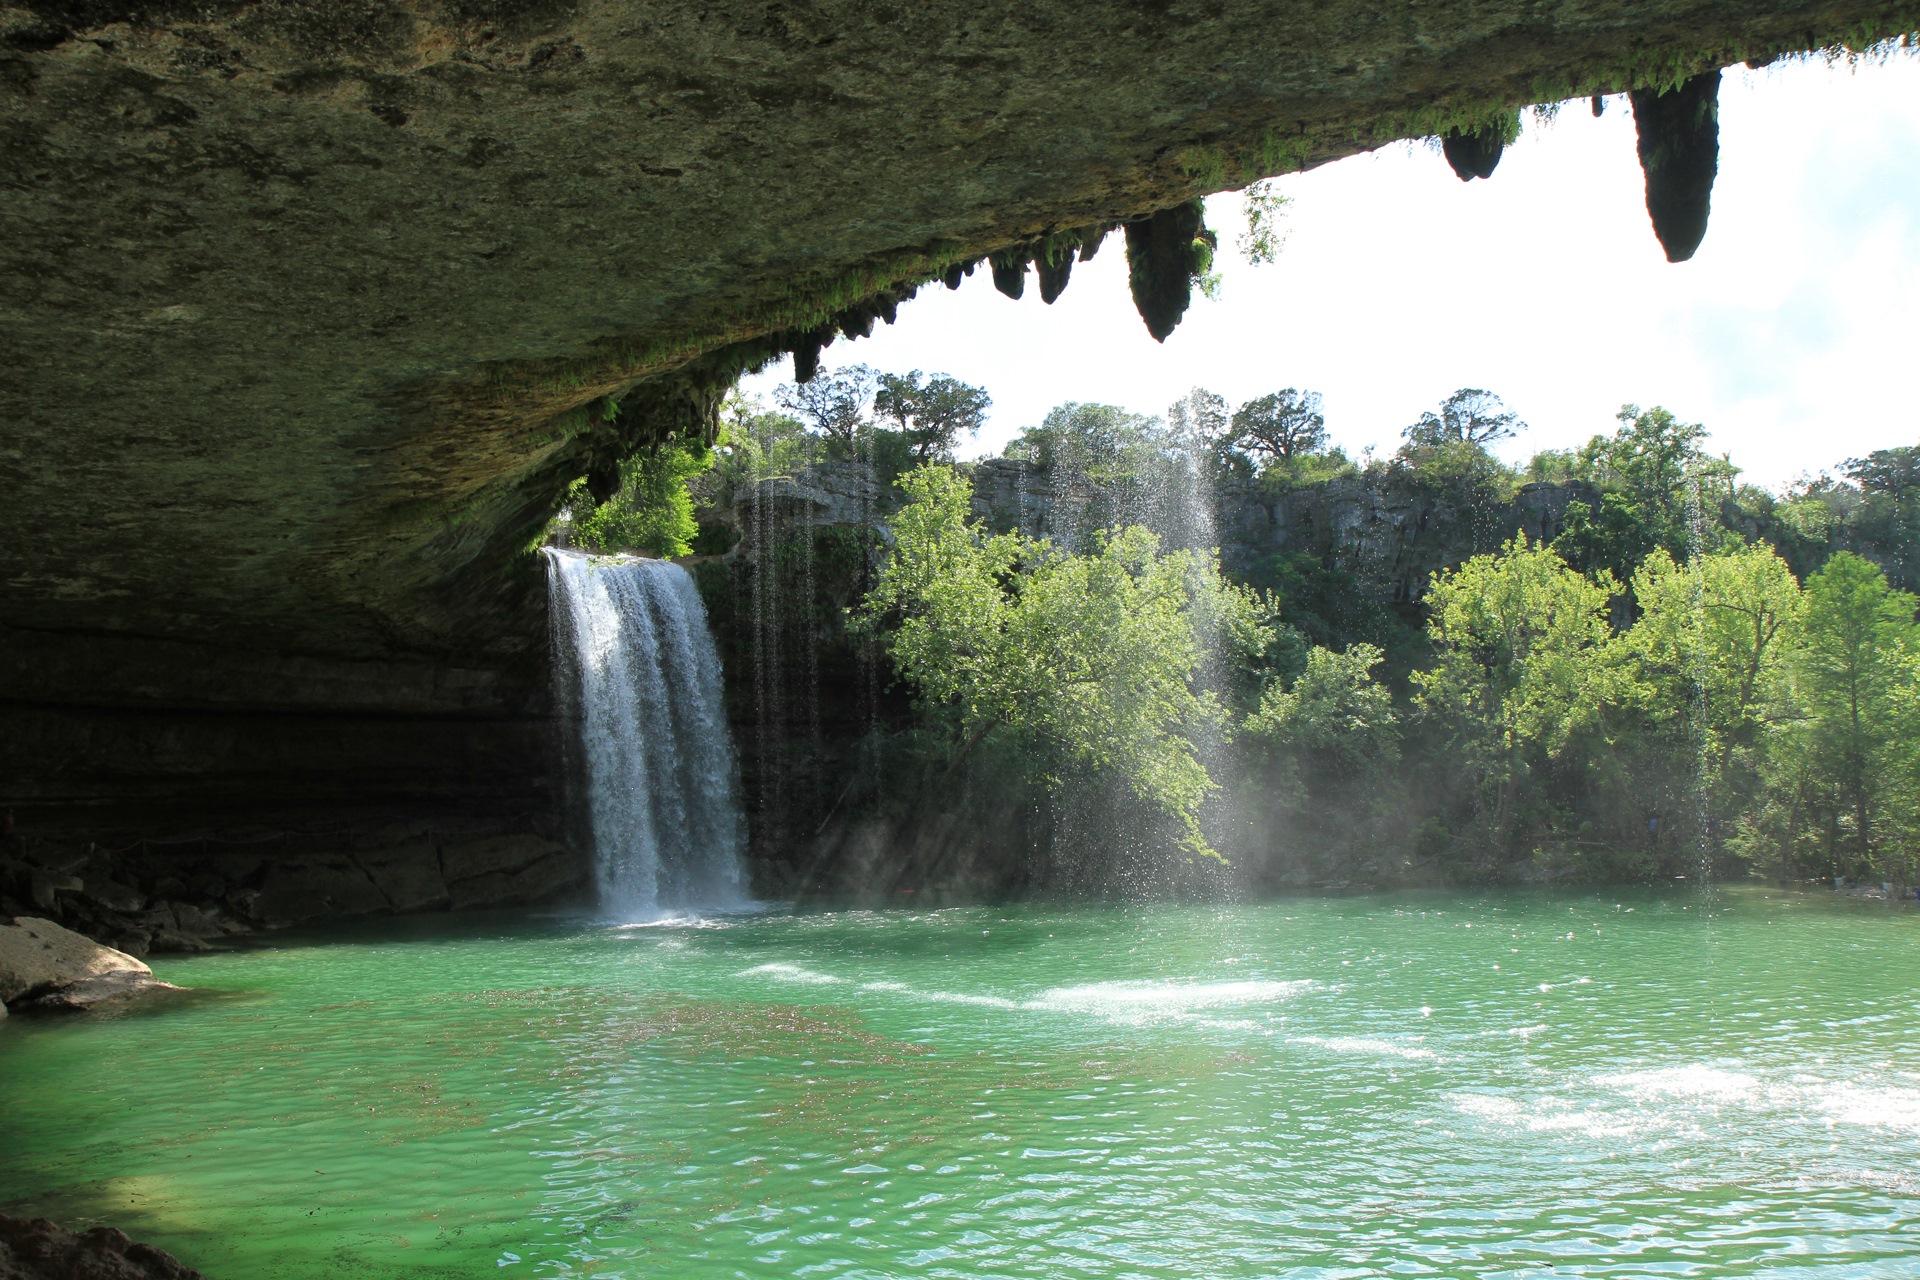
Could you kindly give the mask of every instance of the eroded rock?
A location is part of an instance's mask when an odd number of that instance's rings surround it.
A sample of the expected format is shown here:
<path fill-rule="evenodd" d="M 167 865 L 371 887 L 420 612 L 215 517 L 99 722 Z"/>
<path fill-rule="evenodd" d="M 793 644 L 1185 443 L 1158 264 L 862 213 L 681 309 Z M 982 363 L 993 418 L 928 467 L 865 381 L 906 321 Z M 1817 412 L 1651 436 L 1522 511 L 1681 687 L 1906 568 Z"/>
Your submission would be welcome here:
<path fill-rule="evenodd" d="M 99 1226 L 82 1232 L 69 1231 L 44 1218 L 22 1219 L 0 1214 L 0 1280 L 205 1280 L 204 1276 L 160 1249 L 134 1241 L 117 1229 Z"/>
<path fill-rule="evenodd" d="M 531 835 L 512 835 L 448 846 L 442 849 L 441 858 L 453 909 L 460 910 L 523 904 L 550 900 L 584 888 L 591 873 L 586 860 L 558 843 Z"/>
<path fill-rule="evenodd" d="M 268 928 L 279 928 L 311 920 L 361 916 L 390 910 L 389 900 L 351 854 L 342 854 L 308 857 L 269 867 L 264 882 L 250 904 L 251 917 Z"/>
<path fill-rule="evenodd" d="M 1161 211 L 1125 226 L 1131 292 L 1138 311 L 1155 341 L 1165 342 L 1190 305 L 1194 277 L 1202 273 L 1210 261 L 1212 238 L 1204 224 L 1202 205 L 1197 200 Z"/>
<path fill-rule="evenodd" d="M 1505 141 L 1497 130 L 1486 128 L 1462 130 L 1457 128 L 1448 131 L 1442 138 L 1443 153 L 1456 175 L 1463 181 L 1490 178 L 1498 164 L 1505 147 Z"/>
<path fill-rule="evenodd" d="M 157 990 L 179 990 L 154 978 L 149 967 L 131 955 L 105 946 L 50 921 L 33 917 L 16 917 L 0 924 L 0 1000 L 12 1007 L 40 1010 L 83 1010 L 105 1002 L 126 999 Z"/>

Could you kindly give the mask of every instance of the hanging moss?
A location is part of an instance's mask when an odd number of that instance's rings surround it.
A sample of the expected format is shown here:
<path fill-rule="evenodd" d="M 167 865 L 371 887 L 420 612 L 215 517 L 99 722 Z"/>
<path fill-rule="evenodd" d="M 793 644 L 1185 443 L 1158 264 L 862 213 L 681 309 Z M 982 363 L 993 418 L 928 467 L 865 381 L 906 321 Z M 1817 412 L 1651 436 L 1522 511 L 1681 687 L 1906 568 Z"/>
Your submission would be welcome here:
<path fill-rule="evenodd" d="M 1137 308 L 1153 338 L 1164 343 L 1190 305 L 1193 282 L 1209 271 L 1217 238 L 1204 226 L 1202 202 L 1196 200 L 1159 212 L 1146 219 L 1127 224 L 1125 230 L 1131 291 Z"/>
<path fill-rule="evenodd" d="M 990 255 L 989 260 L 995 287 L 1010 299 L 1019 299 L 1023 293 L 1028 260 L 1028 249 L 1023 246 Z"/>
<path fill-rule="evenodd" d="M 1667 93 L 1649 89 L 1635 89 L 1630 95 L 1637 130 L 1638 152 L 1646 178 L 1646 204 L 1655 232 L 1670 262 L 1689 260 L 1703 240 L 1709 217 L 1711 190 L 1716 175 L 1718 146 L 1717 101 L 1719 70 L 1689 78 Z"/>

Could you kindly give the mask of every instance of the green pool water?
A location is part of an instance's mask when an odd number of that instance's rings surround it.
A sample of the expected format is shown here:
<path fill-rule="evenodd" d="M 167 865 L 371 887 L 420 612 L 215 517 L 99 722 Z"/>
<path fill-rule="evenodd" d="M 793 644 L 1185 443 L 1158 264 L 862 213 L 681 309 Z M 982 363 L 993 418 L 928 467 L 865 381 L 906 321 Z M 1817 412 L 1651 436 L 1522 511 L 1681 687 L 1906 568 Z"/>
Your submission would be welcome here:
<path fill-rule="evenodd" d="M 0 1022 L 0 1209 L 120 1225 L 222 1280 L 274 1277 L 605 1276 L 640 1277 L 1129 1277 L 1920 1277 L 1920 914 L 1793 893 L 1376 897 L 1221 908 L 1035 908 L 749 916 L 631 929 L 556 918 L 389 924 L 379 932 L 277 938 L 261 949 L 164 961 L 155 970 L 202 993 L 174 1008 L 116 1019 Z"/>

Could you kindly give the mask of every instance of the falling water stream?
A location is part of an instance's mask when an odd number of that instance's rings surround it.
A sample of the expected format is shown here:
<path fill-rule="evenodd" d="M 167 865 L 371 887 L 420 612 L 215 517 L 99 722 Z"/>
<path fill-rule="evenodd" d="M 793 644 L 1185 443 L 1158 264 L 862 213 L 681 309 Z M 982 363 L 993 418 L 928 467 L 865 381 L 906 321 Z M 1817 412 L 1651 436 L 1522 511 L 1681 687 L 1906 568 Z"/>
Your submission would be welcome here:
<path fill-rule="evenodd" d="M 667 562 L 624 557 L 598 557 L 548 550 L 558 702 L 579 725 L 580 777 L 593 842 L 600 909 L 621 920 L 645 920 L 676 909 L 738 906 L 747 900 L 743 859 L 745 828 L 737 793 L 737 768 L 725 714 L 720 665 L 697 589 L 686 570 Z"/>

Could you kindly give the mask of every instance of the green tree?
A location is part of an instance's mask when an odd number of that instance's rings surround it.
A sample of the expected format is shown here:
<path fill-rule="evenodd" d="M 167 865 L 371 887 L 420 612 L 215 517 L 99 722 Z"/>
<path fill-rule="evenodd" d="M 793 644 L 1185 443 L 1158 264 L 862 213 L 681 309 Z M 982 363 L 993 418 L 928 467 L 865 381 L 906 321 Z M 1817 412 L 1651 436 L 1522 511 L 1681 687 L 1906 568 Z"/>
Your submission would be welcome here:
<path fill-rule="evenodd" d="M 687 482 L 713 466 L 714 456 L 704 443 L 681 444 L 668 442 L 641 452 L 620 465 L 621 487 L 605 503 L 595 503 L 583 479 L 572 486 L 567 499 L 576 544 L 594 550 L 636 550 L 664 559 L 688 554 L 699 531 Z"/>
<path fill-rule="evenodd" d="M 1286 465 L 1303 456 L 1322 452 L 1327 448 L 1328 438 L 1320 393 L 1287 388 L 1241 404 L 1232 417 L 1232 444 L 1268 465 Z"/>
<path fill-rule="evenodd" d="M 816 462 L 822 442 L 797 419 L 787 414 L 769 411 L 758 399 L 734 394 L 723 408 L 721 434 L 715 448 L 713 470 L 689 483 L 697 504 L 727 506 L 743 488 L 773 477 L 790 475 Z"/>
<path fill-rule="evenodd" d="M 879 417 L 892 420 L 907 439 L 917 462 L 949 459 L 960 435 L 974 435 L 981 427 L 992 401 L 985 390 L 940 373 L 925 378 L 917 368 L 904 375 L 879 374 L 873 400 L 874 413 Z"/>
<path fill-rule="evenodd" d="M 1217 858 L 1200 827 L 1200 808 L 1217 789 L 1194 744 L 1228 729 L 1228 710 L 1200 681 L 1214 639 L 1257 649 L 1266 631 L 1262 601 L 1224 581 L 1212 556 L 1190 551 L 1162 552 L 1154 535 L 1140 526 L 1108 531 L 1086 555 L 1015 533 L 995 535 L 970 518 L 971 484 L 948 467 L 920 467 L 899 481 L 908 501 L 893 519 L 893 543 L 875 586 L 859 609 L 866 626 L 881 628 L 894 663 L 932 711 L 951 717 L 958 743 L 948 774 L 991 732 L 1007 732 L 1045 763 L 1051 784 L 1065 786 L 1072 771 L 1113 775 L 1179 825 L 1188 850 Z"/>
<path fill-rule="evenodd" d="M 1572 477 L 1602 490 L 1598 511 L 1583 503 L 1569 506 L 1566 529 L 1555 546 L 1571 564 L 1590 571 L 1607 570 L 1624 577 L 1654 548 L 1664 548 L 1676 559 L 1685 559 L 1700 549 L 1693 545 L 1716 522 L 1722 502 L 1731 498 L 1738 469 L 1724 458 L 1711 457 L 1701 446 L 1707 434 L 1703 425 L 1680 422 L 1670 411 L 1658 406 L 1645 410 L 1629 403 L 1616 416 L 1621 425 L 1612 436 L 1596 435 L 1572 459 Z"/>
<path fill-rule="evenodd" d="M 1614 588 L 1609 579 L 1597 583 L 1570 569 L 1550 548 L 1530 544 L 1522 532 L 1497 553 L 1473 557 L 1454 570 L 1437 574 L 1427 598 L 1434 665 L 1413 674 L 1417 706 L 1444 726 L 1449 744 L 1477 787 L 1485 815 L 1498 835 L 1509 834 L 1520 785 L 1534 762 L 1558 756 L 1576 731 L 1589 723 L 1606 693 L 1608 675 L 1602 660 L 1610 636 L 1606 603 Z"/>
<path fill-rule="evenodd" d="M 1342 653 L 1316 646 L 1308 654 L 1305 668 L 1287 689 L 1272 683 L 1245 725 L 1246 734 L 1294 752 L 1319 758 L 1337 776 L 1349 781 L 1375 773 L 1399 758 L 1399 727 L 1389 688 L 1374 681 L 1372 671 L 1383 662 L 1383 651 L 1370 644 L 1355 644 Z"/>
<path fill-rule="evenodd" d="M 1204 388 L 1196 387 L 1168 408 L 1167 420 L 1168 442 L 1171 447 L 1194 453 L 1219 450 L 1230 433 L 1230 417 L 1224 398 Z"/>
<path fill-rule="evenodd" d="M 1168 434 L 1158 419 L 1110 405 L 1069 402 L 1051 409 L 1039 426 L 1028 428 L 1007 447 L 1005 456 L 1031 459 L 1048 470 L 1080 472 L 1099 482 L 1131 478 L 1168 451 Z"/>
<path fill-rule="evenodd" d="M 1514 436 L 1527 425 L 1505 407 L 1498 396 L 1481 389 L 1461 388 L 1446 399 L 1438 412 L 1425 411 L 1418 421 L 1403 430 L 1406 445 L 1413 449 L 1436 449 L 1451 443 L 1464 444 L 1484 449 L 1495 441 Z"/>
<path fill-rule="evenodd" d="M 1865 458 L 1849 459 L 1842 467 L 1843 473 L 1867 493 L 1883 494 L 1897 499 L 1920 496 L 1920 447 L 1897 447 L 1873 452 Z"/>
<path fill-rule="evenodd" d="M 809 429 L 827 440 L 846 458 L 855 456 L 859 435 L 869 424 L 867 416 L 880 377 L 872 368 L 862 365 L 853 365 L 831 370 L 822 370 L 806 383 L 780 385 L 773 393 L 775 402 L 806 424 Z"/>
<path fill-rule="evenodd" d="M 1766 726 L 1784 717 L 1790 699 L 1789 660 L 1798 639 L 1803 605 L 1802 590 L 1784 561 L 1769 546 L 1758 544 L 1697 557 L 1682 565 L 1662 548 L 1651 553 L 1633 577 L 1633 587 L 1642 615 L 1621 640 L 1623 652 L 1633 663 L 1639 703 L 1655 720 L 1692 720 L 1707 749 L 1709 767 L 1722 777 L 1738 752 L 1753 750 Z"/>
<path fill-rule="evenodd" d="M 1890 588 L 1880 567 L 1853 553 L 1841 552 L 1807 580 L 1804 639 L 1797 661 L 1797 689 L 1808 720 L 1804 740 L 1807 767 L 1831 794 L 1829 847 L 1837 865 L 1856 874 L 1874 867 L 1903 879 L 1911 869 L 1907 844 L 1912 815 L 1896 802 L 1910 797 L 1920 725 L 1913 719 L 1915 659 L 1920 652 L 1920 630 L 1914 622 L 1916 598 Z"/>

